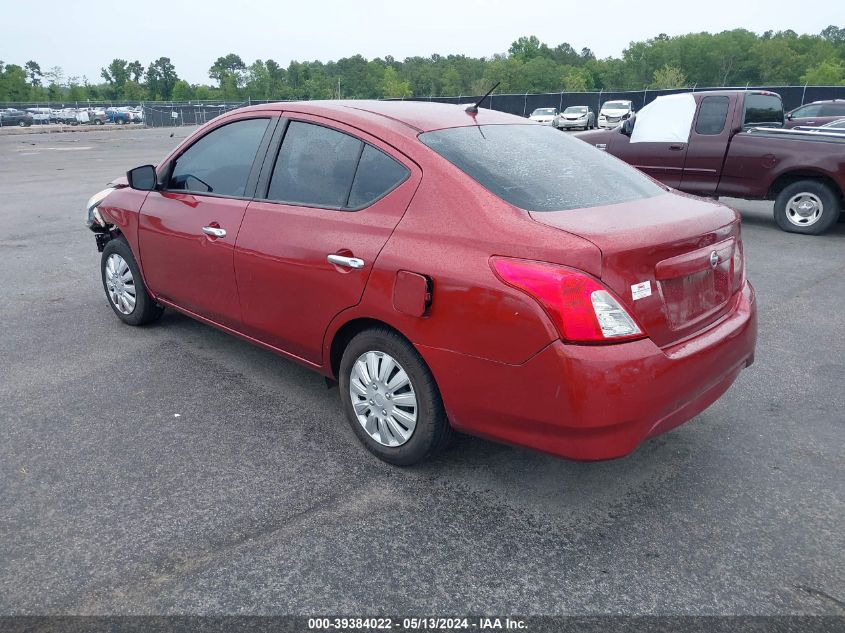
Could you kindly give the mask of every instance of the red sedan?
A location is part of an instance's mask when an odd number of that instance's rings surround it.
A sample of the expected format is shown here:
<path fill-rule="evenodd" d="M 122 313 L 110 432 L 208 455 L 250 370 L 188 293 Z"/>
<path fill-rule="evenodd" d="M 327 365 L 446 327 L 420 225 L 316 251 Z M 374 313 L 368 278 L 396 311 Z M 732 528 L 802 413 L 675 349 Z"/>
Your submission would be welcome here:
<path fill-rule="evenodd" d="M 443 446 L 453 429 L 578 460 L 609 459 L 627 455 L 641 442 L 689 420 L 717 400 L 753 359 L 757 331 L 754 292 L 745 277 L 739 215 L 723 205 L 678 194 L 615 158 L 554 129 L 499 112 L 428 103 L 344 101 L 260 105 L 233 111 L 200 128 L 156 166 L 141 166 L 88 202 L 88 224 L 96 233 L 104 287 L 112 310 L 127 325 L 153 322 L 167 306 L 311 367 L 339 383 L 341 403 L 352 428 L 370 452 L 400 466 L 418 462 Z"/>

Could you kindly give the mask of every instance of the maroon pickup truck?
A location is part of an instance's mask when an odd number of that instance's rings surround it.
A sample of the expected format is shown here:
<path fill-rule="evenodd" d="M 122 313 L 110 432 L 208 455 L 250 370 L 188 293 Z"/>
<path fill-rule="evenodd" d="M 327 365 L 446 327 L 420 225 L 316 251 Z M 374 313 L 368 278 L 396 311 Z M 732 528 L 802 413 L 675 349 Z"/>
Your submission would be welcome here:
<path fill-rule="evenodd" d="M 699 196 L 774 200 L 774 217 L 782 230 L 815 235 L 825 232 L 837 221 L 842 210 L 845 187 L 845 137 L 840 135 L 784 129 L 783 107 L 779 94 L 762 91 L 709 91 L 659 97 L 618 128 L 578 133 L 579 138 L 609 152 L 669 186 Z"/>

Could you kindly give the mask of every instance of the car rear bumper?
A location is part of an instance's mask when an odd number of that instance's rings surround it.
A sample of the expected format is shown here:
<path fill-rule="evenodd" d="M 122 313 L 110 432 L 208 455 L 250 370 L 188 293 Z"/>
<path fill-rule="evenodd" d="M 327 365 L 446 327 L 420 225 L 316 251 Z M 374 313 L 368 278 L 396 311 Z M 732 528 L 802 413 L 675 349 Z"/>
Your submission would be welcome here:
<path fill-rule="evenodd" d="M 433 348 L 419 348 L 435 375 L 452 425 L 460 431 L 577 460 L 601 460 L 621 457 L 633 451 L 643 440 L 664 433 L 701 413 L 728 389 L 741 370 L 753 362 L 757 333 L 756 307 L 752 287 L 748 283 L 735 300 L 737 305 L 723 320 L 701 334 L 673 347 L 660 349 L 649 339 L 614 345 L 597 346 L 569 345 L 557 340 L 522 365 L 509 365 Z"/>

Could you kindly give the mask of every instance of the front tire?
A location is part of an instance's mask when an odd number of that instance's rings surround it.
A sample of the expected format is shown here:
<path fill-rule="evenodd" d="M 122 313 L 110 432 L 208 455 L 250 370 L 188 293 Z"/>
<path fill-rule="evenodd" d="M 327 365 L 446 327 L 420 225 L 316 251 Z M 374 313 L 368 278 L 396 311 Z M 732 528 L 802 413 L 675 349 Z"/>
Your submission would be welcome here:
<path fill-rule="evenodd" d="M 830 229 L 837 221 L 841 211 L 840 196 L 824 183 L 816 180 L 802 180 L 791 184 L 784 188 L 775 199 L 774 210 L 774 217 L 779 227 L 783 230 L 789 232 L 812 235 L 819 235 Z"/>
<path fill-rule="evenodd" d="M 351 340 L 344 351 L 339 370 L 339 388 L 342 405 L 348 421 L 354 432 L 369 451 L 384 461 L 401 466 L 413 465 L 431 456 L 447 444 L 453 433 L 448 421 L 439 391 L 431 372 L 415 348 L 399 334 L 385 327 L 378 327 L 362 331 Z"/>
<path fill-rule="evenodd" d="M 143 325 L 157 320 L 163 313 L 163 307 L 155 303 L 145 287 L 140 270 L 127 242 L 121 237 L 110 240 L 103 249 L 101 260 L 101 277 L 106 296 L 113 311 L 124 323 L 134 326 Z"/>

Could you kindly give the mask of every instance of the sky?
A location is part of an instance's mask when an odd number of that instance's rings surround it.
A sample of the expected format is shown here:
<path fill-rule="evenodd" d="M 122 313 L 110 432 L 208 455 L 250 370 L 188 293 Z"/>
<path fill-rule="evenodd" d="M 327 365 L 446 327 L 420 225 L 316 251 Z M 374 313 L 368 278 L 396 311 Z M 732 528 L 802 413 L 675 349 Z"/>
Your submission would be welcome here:
<path fill-rule="evenodd" d="M 619 56 L 628 43 L 664 33 L 668 35 L 745 28 L 758 33 L 788 29 L 814 35 L 830 24 L 845 28 L 845 1 L 825 0 L 812 11 L 796 10 L 795 0 L 707 0 L 703 2 L 656 0 L 591 2 L 587 1 L 413 0 L 258 2 L 251 0 L 171 0 L 129 0 L 102 3 L 41 0 L 34 2 L 8 2 L 0 14 L 0 60 L 21 65 L 32 58 L 45 70 L 60 65 L 68 76 L 86 76 L 91 83 L 100 83 L 100 70 L 114 58 L 140 60 L 145 67 L 160 56 L 170 57 L 180 77 L 192 83 L 210 83 L 207 70 L 217 58 L 233 51 L 247 63 L 272 58 L 285 67 L 292 60 L 334 60 L 360 53 L 368 59 L 390 55 L 399 60 L 412 56 L 463 54 L 476 57 L 504 53 L 519 36 L 534 35 L 551 46 L 567 41 L 578 51 L 587 46 L 599 57 Z"/>

